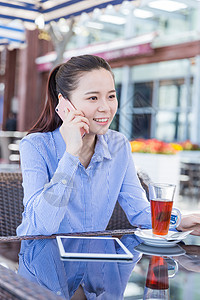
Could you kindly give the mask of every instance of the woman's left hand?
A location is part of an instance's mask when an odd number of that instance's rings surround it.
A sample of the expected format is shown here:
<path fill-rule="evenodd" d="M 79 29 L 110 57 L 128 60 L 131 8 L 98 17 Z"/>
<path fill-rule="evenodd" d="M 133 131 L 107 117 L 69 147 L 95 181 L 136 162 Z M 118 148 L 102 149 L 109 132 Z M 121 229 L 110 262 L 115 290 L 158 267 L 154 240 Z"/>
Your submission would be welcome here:
<path fill-rule="evenodd" d="M 196 213 L 192 214 L 184 215 L 181 216 L 181 222 L 179 226 L 178 225 L 177 230 L 186 231 L 193 230 L 192 235 L 200 235 L 200 214 Z"/>

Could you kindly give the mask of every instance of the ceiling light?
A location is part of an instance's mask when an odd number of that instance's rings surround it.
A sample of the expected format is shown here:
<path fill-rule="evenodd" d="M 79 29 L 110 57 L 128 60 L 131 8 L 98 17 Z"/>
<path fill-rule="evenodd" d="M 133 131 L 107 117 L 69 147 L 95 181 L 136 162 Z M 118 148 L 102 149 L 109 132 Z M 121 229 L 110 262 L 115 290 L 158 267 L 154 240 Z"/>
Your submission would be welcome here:
<path fill-rule="evenodd" d="M 92 19 L 98 19 L 102 13 L 102 12 L 99 8 L 95 8 L 93 11 L 92 15 Z"/>
<path fill-rule="evenodd" d="M 150 18 L 154 16 L 155 15 L 151 12 L 146 10 L 140 9 L 135 9 L 134 11 L 134 15 L 139 18 L 145 18 L 143 19 L 147 18 Z"/>
<path fill-rule="evenodd" d="M 86 27 L 94 28 L 95 29 L 102 30 L 104 28 L 103 24 L 92 21 L 88 21 L 86 25 L 88 26 Z"/>
<path fill-rule="evenodd" d="M 164 0 L 160 1 L 154 1 L 149 3 L 148 5 L 149 7 L 158 9 L 163 10 L 170 12 L 171 12 L 187 8 L 187 5 L 183 3 L 178 2 L 169 0 Z"/>
<path fill-rule="evenodd" d="M 109 15 L 103 14 L 105 15 L 101 15 L 99 18 L 102 22 L 106 22 L 118 25 L 122 25 L 126 23 L 126 22 L 125 18 L 119 17 L 120 16 Z"/>
<path fill-rule="evenodd" d="M 44 17 L 41 13 L 35 20 L 35 24 L 37 25 L 39 29 L 44 29 L 45 23 Z"/>

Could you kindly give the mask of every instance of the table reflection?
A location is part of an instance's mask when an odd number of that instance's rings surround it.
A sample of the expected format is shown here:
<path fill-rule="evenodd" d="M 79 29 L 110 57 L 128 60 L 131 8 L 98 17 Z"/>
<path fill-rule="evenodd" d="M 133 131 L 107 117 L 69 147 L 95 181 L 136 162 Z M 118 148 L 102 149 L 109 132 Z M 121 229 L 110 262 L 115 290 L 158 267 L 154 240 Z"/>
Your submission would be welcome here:
<path fill-rule="evenodd" d="M 66 299 L 71 299 L 80 286 L 83 291 L 87 299 L 97 299 L 110 300 L 123 299 L 123 294 L 131 273 L 134 267 L 142 255 L 133 248 L 139 243 L 135 236 L 131 235 L 132 236 L 125 236 L 121 238 L 122 243 L 133 253 L 133 261 L 129 262 L 98 262 L 94 261 L 90 262 L 86 261 L 82 262 L 78 261 L 63 261 L 60 259 L 60 255 L 56 239 L 44 240 L 38 240 L 22 241 L 19 257 L 19 268 L 18 273 L 31 281 L 36 282 L 57 294 L 62 296 Z M 103 239 L 101 247 L 105 248 L 105 242 Z M 79 249 L 83 246 L 79 244 L 76 245 Z M 92 243 L 92 247 L 94 247 L 94 243 Z M 114 250 L 114 248 L 108 250 Z M 90 249 L 91 251 L 95 249 Z"/>
<path fill-rule="evenodd" d="M 155 247 L 146 245 L 135 235 L 130 234 L 122 237 L 121 240 L 128 249 L 133 253 L 134 259 L 131 263 L 123 262 L 99 262 L 61 261 L 60 255 L 56 240 L 55 238 L 42 239 L 28 240 L 18 241 L 15 239 L 8 242 L 1 240 L 0 245 L 0 263 L 8 268 L 16 271 L 18 267 L 18 256 L 19 258 L 19 274 L 31 281 L 35 282 L 59 295 L 67 299 L 76 299 L 80 300 L 85 299 L 112 299 L 116 300 L 121 299 L 127 300 L 138 299 L 142 299 L 147 296 L 147 289 L 152 289 L 153 283 L 153 274 L 148 272 L 153 264 L 154 268 L 154 276 L 157 276 L 157 292 L 163 280 L 165 286 L 167 286 L 167 278 L 169 287 L 166 291 L 166 295 L 170 294 L 169 298 L 178 300 L 189 299 L 193 300 L 200 299 L 199 283 L 200 279 L 200 237 L 192 236 L 187 237 L 184 241 L 172 247 Z M 82 285 L 82 295 L 76 293 Z M 164 299 L 165 295 L 160 295 L 160 299 Z M 174 279 L 169 277 L 175 273 Z M 166 270 L 168 273 L 168 279 L 166 275 Z M 167 271 L 165 267 L 167 262 Z M 161 259 L 155 258 L 156 257 L 161 257 Z M 154 277 L 154 283 L 156 282 Z"/>
<path fill-rule="evenodd" d="M 169 290 L 168 271 L 168 265 L 165 259 L 165 258 L 158 256 L 152 256 L 150 259 L 146 282 L 144 294 L 144 299 L 169 299 Z"/>
<path fill-rule="evenodd" d="M 189 279 L 191 274 L 194 281 L 194 273 L 200 273 L 200 245 L 188 245 L 182 242 L 172 247 L 157 247 L 146 245 L 143 242 L 134 248 L 143 253 L 143 259 L 148 259 L 147 273 L 146 274 L 144 292 L 143 300 L 152 299 L 162 299 L 164 300 L 173 298 L 178 300 L 183 299 L 182 296 L 187 292 L 187 294 L 191 294 L 191 299 L 197 299 L 196 295 L 198 292 L 195 285 L 190 285 L 189 290 L 187 282 L 186 280 L 183 285 L 182 279 L 184 281 L 184 273 Z M 180 285 L 182 285 L 183 295 L 181 296 L 178 289 Z M 169 282 L 169 279 L 174 277 L 177 274 L 176 278 Z"/>
<path fill-rule="evenodd" d="M 198 245 L 188 245 L 182 244 L 182 248 L 184 249 L 186 253 L 175 258 L 179 265 L 185 269 L 185 270 L 197 273 L 200 273 L 200 246 Z"/>

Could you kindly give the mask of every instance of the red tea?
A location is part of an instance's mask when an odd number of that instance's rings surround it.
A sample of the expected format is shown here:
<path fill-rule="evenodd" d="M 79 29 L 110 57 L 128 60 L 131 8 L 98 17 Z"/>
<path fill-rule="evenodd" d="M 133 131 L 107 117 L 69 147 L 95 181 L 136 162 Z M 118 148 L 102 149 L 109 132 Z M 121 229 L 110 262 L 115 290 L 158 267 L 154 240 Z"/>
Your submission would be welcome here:
<path fill-rule="evenodd" d="M 155 200 L 151 200 L 151 212 L 152 224 L 152 228 L 153 234 L 160 235 L 167 235 L 168 233 L 170 222 L 171 214 L 173 203 L 173 201 L 169 201 L 162 199 L 157 199 Z"/>
<path fill-rule="evenodd" d="M 161 290 L 170 288 L 169 287 L 168 278 L 168 268 L 167 263 L 163 257 L 155 256 L 151 256 L 149 265 L 147 277 L 146 282 L 146 287 L 153 289 Z"/>

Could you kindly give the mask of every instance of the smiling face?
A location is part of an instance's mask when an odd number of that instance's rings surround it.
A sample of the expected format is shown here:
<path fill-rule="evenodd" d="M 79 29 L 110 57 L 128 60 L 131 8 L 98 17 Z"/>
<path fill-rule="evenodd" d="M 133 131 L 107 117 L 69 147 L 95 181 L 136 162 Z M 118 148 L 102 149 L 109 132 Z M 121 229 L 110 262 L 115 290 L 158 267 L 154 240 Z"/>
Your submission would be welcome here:
<path fill-rule="evenodd" d="M 96 69 L 89 72 L 84 72 L 80 78 L 78 83 L 78 87 L 71 93 L 70 98 L 71 101 L 75 107 L 83 112 L 90 123 L 90 130 L 89 134 L 105 134 L 107 131 L 116 113 L 118 104 L 116 96 L 115 86 L 113 77 L 111 73 L 103 68 L 99 69 Z"/>

